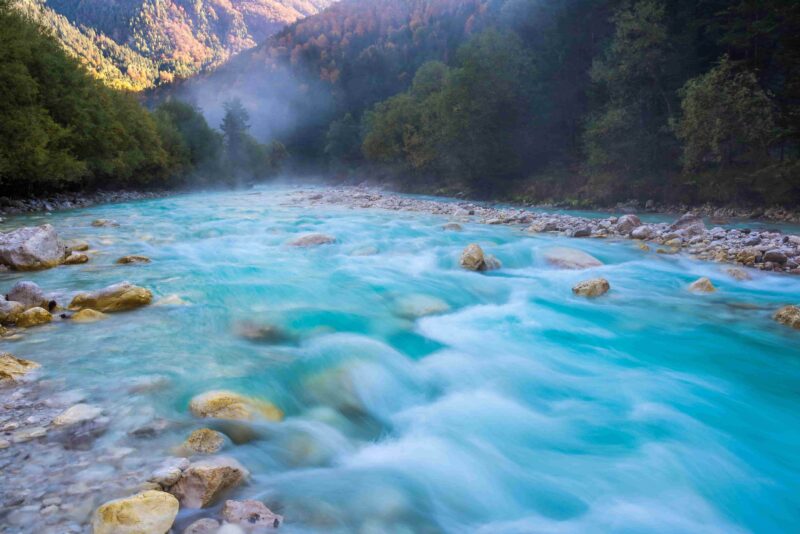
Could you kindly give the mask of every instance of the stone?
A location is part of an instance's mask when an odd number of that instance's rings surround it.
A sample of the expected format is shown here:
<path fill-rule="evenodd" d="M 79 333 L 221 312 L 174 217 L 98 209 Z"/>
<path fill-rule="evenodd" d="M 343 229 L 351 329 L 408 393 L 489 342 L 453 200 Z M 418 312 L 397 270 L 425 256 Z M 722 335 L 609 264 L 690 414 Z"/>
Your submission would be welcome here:
<path fill-rule="evenodd" d="M 688 237 L 702 234 L 706 231 L 706 227 L 702 217 L 699 215 L 690 213 L 686 213 L 673 223 L 669 228 L 674 231 L 681 231 Z"/>
<path fill-rule="evenodd" d="M 446 302 L 438 298 L 427 295 L 417 294 L 413 294 L 399 299 L 396 305 L 396 313 L 398 316 L 410 319 L 415 319 L 427 316 L 439 314 L 447 312 L 450 308 Z"/>
<path fill-rule="evenodd" d="M 551 265 L 559 268 L 576 270 L 597 267 L 604 265 L 601 261 L 589 254 L 580 250 L 563 247 L 555 247 L 545 251 L 544 255 L 544 259 Z"/>
<path fill-rule="evenodd" d="M 212 504 L 226 491 L 238 485 L 249 476 L 249 472 L 234 459 L 226 457 L 215 457 L 209 459 L 193 463 L 185 470 L 176 484 L 170 489 L 171 493 L 177 497 L 182 505 L 188 508 L 203 508 Z"/>
<path fill-rule="evenodd" d="M 484 270 L 488 271 L 491 270 L 496 270 L 502 268 L 502 264 L 499 259 L 492 255 L 486 255 L 484 259 Z"/>
<path fill-rule="evenodd" d="M 474 271 L 485 271 L 490 269 L 499 267 L 499 262 L 495 259 L 496 263 L 492 262 L 487 265 L 485 253 L 478 244 L 470 244 L 463 251 L 460 258 L 460 264 L 463 269 Z"/>
<path fill-rule="evenodd" d="M 52 321 L 52 315 L 46 309 L 39 307 L 35 307 L 27 310 L 20 314 L 16 321 L 16 326 L 25 328 L 37 326 L 49 323 Z"/>
<path fill-rule="evenodd" d="M 224 444 L 224 436 L 219 432 L 206 428 L 202 428 L 192 432 L 183 444 L 184 449 L 193 453 L 208 454 L 219 452 L 222 448 Z"/>
<path fill-rule="evenodd" d="M 19 358 L 9 353 L 0 353 L 0 382 L 8 380 L 15 380 L 23 376 L 40 367 L 38 363 L 32 361 Z"/>
<path fill-rule="evenodd" d="M 107 313 L 131 310 L 150 304 L 153 297 L 152 293 L 148 290 L 126 282 L 122 282 L 91 293 L 80 293 L 73 298 L 68 308 L 76 311 L 88 308 Z"/>
<path fill-rule="evenodd" d="M 11 324 L 15 323 L 19 317 L 26 309 L 22 303 L 0 299 L 0 323 L 5 324 Z"/>
<path fill-rule="evenodd" d="M 106 502 L 97 509 L 92 520 L 93 534 L 165 534 L 170 530 L 179 510 L 179 502 L 173 495 L 160 491 L 150 490 L 130 497 Z"/>
<path fill-rule="evenodd" d="M 681 239 L 676 237 L 665 241 L 663 245 L 673 248 L 681 248 L 682 244 L 682 240 Z"/>
<path fill-rule="evenodd" d="M 726 271 L 728 275 L 735 279 L 740 281 L 744 281 L 751 280 L 752 278 L 749 273 L 748 273 L 742 269 L 736 268 L 728 268 Z"/>
<path fill-rule="evenodd" d="M 194 397 L 190 402 L 189 409 L 196 417 L 249 421 L 261 418 L 271 421 L 281 421 L 283 417 L 283 412 L 271 403 L 258 399 L 254 399 L 229 391 L 210 391 Z"/>
<path fill-rule="evenodd" d="M 276 529 L 283 523 L 283 517 L 274 513 L 262 502 L 255 500 L 247 500 L 241 501 L 227 500 L 222 509 L 222 515 L 226 522 L 242 526 L 247 531 L 254 529 Z"/>
<path fill-rule="evenodd" d="M 642 225 L 633 229 L 630 234 L 630 237 L 634 239 L 646 240 L 652 237 L 653 233 L 653 229 L 646 225 Z"/>
<path fill-rule="evenodd" d="M 583 226 L 570 231 L 571 237 L 579 238 L 584 237 L 591 237 L 591 229 L 587 226 Z"/>
<path fill-rule="evenodd" d="M 216 534 L 220 528 L 220 522 L 211 518 L 204 518 L 196 521 L 191 524 L 185 529 L 183 530 L 183 534 Z"/>
<path fill-rule="evenodd" d="M 185 306 L 189 305 L 189 303 L 176 294 L 171 294 L 160 299 L 154 304 L 157 306 Z"/>
<path fill-rule="evenodd" d="M 152 260 L 148 257 L 141 255 L 128 255 L 120 258 L 115 262 L 118 264 L 144 264 L 151 263 Z"/>
<path fill-rule="evenodd" d="M 5 265 L 12 269 L 24 271 L 52 268 L 62 263 L 65 253 L 65 248 L 59 241 L 55 229 L 49 224 L 36 227 L 24 227 L 10 232 L 0 233 L 0 265 Z"/>
<path fill-rule="evenodd" d="M 753 266 L 758 258 L 761 254 L 759 250 L 754 248 L 746 248 L 736 253 L 735 258 L 736 262 L 745 265 L 749 266 Z"/>
<path fill-rule="evenodd" d="M 689 284 L 689 290 L 694 292 L 703 293 L 711 293 L 716 291 L 715 287 L 707 277 L 703 277 Z"/>
<path fill-rule="evenodd" d="M 89 262 L 89 256 L 85 254 L 78 252 L 72 252 L 65 258 L 64 263 L 66 265 L 73 265 L 84 264 Z"/>
<path fill-rule="evenodd" d="M 72 315 L 70 318 L 73 322 L 80 323 L 91 323 L 96 322 L 107 319 L 108 315 L 104 313 L 94 310 L 90 308 L 86 308 Z"/>
<path fill-rule="evenodd" d="M 298 247 L 311 247 L 323 245 L 334 244 L 337 240 L 333 237 L 325 234 L 317 233 L 307 234 L 296 238 L 290 241 L 288 245 Z"/>
<path fill-rule="evenodd" d="M 796 329 L 800 329 L 800 306 L 789 305 L 781 308 L 773 315 L 774 320 L 782 324 Z"/>
<path fill-rule="evenodd" d="M 118 222 L 114 220 L 108 219 L 97 219 L 90 224 L 94 227 L 118 227 L 120 226 Z"/>
<path fill-rule="evenodd" d="M 591 297 L 598 297 L 608 292 L 610 288 L 609 282 L 603 278 L 597 278 L 579 282 L 572 289 L 573 293 L 580 296 Z"/>
<path fill-rule="evenodd" d="M 5 297 L 7 301 L 19 302 L 24 305 L 26 309 L 38 307 L 47 309 L 49 304 L 49 299 L 45 296 L 44 292 L 36 283 L 29 281 L 22 281 L 15 284 Z"/>
<path fill-rule="evenodd" d="M 15 443 L 24 443 L 36 439 L 43 437 L 47 434 L 47 429 L 43 427 L 29 427 L 24 429 L 20 430 L 14 433 L 12 438 Z"/>
<path fill-rule="evenodd" d="M 102 408 L 92 405 L 83 403 L 79 403 L 70 407 L 54 418 L 53 423 L 56 426 L 67 426 L 94 419 L 102 414 Z"/>
<path fill-rule="evenodd" d="M 184 471 L 189 467 L 190 463 L 188 459 L 184 458 L 167 458 L 151 475 L 147 481 L 160 485 L 160 487 L 168 489 L 177 483 L 180 479 Z"/>
<path fill-rule="evenodd" d="M 442 229 L 446 231 L 454 231 L 459 232 L 463 230 L 463 227 L 459 224 L 454 222 L 450 222 L 443 225 Z"/>
<path fill-rule="evenodd" d="M 73 252 L 85 252 L 89 250 L 90 246 L 86 241 L 78 240 L 70 240 L 65 243 L 66 253 L 69 254 Z"/>
<path fill-rule="evenodd" d="M 258 324 L 246 321 L 236 325 L 235 330 L 238 336 L 255 342 L 271 344 L 276 344 L 285 342 L 290 340 L 291 336 L 284 330 L 278 326 L 266 324 Z"/>
<path fill-rule="evenodd" d="M 645 252 L 649 252 L 651 250 L 650 246 L 645 243 L 639 242 L 637 245 L 637 247 L 641 250 Z"/>
<path fill-rule="evenodd" d="M 625 236 L 630 235 L 632 231 L 642 225 L 641 221 L 637 215 L 631 214 L 621 216 L 617 221 L 616 226 L 616 231 L 620 234 Z"/>
<path fill-rule="evenodd" d="M 764 252 L 764 261 L 769 262 L 781 264 L 785 264 L 788 260 L 788 258 L 785 253 L 780 250 L 774 249 Z M 13 298 L 9 300 L 14 300 Z"/>

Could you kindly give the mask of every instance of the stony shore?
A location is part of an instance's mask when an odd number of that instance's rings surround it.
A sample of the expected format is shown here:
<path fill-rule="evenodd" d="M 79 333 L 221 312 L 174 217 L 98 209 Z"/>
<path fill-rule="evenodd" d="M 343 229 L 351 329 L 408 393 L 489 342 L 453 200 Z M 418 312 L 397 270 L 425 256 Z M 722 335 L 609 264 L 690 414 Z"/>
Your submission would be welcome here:
<path fill-rule="evenodd" d="M 526 209 L 489 207 L 466 201 L 447 202 L 412 198 L 365 187 L 340 187 L 321 190 L 306 190 L 297 192 L 295 199 L 312 205 L 324 204 L 366 209 L 370 208 L 427 213 L 451 218 L 455 221 L 470 221 L 494 225 L 515 225 L 531 233 L 549 232 L 575 238 L 602 238 L 633 239 L 641 241 L 642 247 L 656 247 L 657 252 L 665 254 L 687 253 L 700 259 L 733 264 L 768 271 L 800 274 L 800 236 L 784 234 L 780 232 L 724 228 L 719 226 L 707 228 L 702 213 L 688 212 L 672 223 L 643 223 L 637 215 L 630 213 L 598 219 L 592 219 L 561 214 L 534 212 Z M 743 270 L 738 276 L 747 276 Z"/>
<path fill-rule="evenodd" d="M 156 191 L 145 192 L 139 191 L 123 191 L 99 191 L 91 193 L 58 193 L 47 197 L 23 199 L 13 199 L 6 197 L 0 197 L 0 215 L 14 215 L 26 213 L 45 212 L 70 209 L 82 208 L 100 204 L 124 202 L 162 197 L 169 193 Z"/>

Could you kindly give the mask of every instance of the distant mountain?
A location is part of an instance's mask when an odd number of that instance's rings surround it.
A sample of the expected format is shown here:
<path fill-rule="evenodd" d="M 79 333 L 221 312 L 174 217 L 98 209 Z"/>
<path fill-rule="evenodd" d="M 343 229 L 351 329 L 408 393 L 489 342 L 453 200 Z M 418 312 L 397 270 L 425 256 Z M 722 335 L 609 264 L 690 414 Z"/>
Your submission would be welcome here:
<path fill-rule="evenodd" d="M 51 30 L 70 54 L 78 58 L 99 78 L 112 87 L 135 90 L 142 90 L 187 77 L 222 63 L 234 54 L 255 46 L 286 25 L 318 12 L 335 0 L 15 0 L 16 6 Z"/>

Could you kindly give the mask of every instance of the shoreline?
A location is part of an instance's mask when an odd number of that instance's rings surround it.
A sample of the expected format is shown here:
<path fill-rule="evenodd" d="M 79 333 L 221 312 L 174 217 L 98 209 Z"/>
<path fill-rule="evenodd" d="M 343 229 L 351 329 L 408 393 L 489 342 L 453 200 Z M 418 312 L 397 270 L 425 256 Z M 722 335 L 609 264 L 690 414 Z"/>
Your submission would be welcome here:
<path fill-rule="evenodd" d="M 115 190 L 113 191 L 98 191 L 91 193 L 60 193 L 44 197 L 14 198 L 0 197 L 0 216 L 10 216 L 58 211 L 91 207 L 97 205 L 118 203 L 159 198 L 178 193 L 180 191 L 155 191 Z"/>

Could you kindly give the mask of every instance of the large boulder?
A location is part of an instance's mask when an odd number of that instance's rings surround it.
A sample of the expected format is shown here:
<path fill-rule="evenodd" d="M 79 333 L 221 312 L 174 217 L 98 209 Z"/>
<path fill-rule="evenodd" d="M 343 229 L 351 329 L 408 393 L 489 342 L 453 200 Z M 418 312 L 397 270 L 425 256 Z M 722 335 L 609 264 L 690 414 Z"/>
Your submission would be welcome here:
<path fill-rule="evenodd" d="M 266 419 L 272 421 L 279 421 L 283 419 L 283 412 L 271 403 L 263 400 L 250 398 L 230 391 L 210 391 L 194 397 L 190 402 L 189 409 L 196 417 L 248 421 L 260 419 Z"/>
<path fill-rule="evenodd" d="M 164 534 L 170 530 L 179 510 L 179 501 L 173 496 L 166 492 L 151 490 L 126 498 L 110 501 L 102 505 L 96 510 L 92 523 L 94 534 Z"/>
<path fill-rule="evenodd" d="M 177 497 L 182 505 L 188 508 L 203 508 L 212 504 L 226 491 L 238 485 L 249 476 L 249 472 L 234 459 L 225 457 L 215 457 L 203 461 L 192 463 L 182 474 L 180 480 L 170 489 L 171 493 Z"/>
<path fill-rule="evenodd" d="M 593 256 L 580 250 L 563 247 L 554 247 L 544 252 L 544 259 L 551 265 L 564 269 L 574 269 L 572 270 L 584 269 L 602 266 L 602 262 Z"/>
<path fill-rule="evenodd" d="M 22 313 L 25 311 L 25 306 L 21 303 L 13 301 L 10 301 L 0 298 L 0 324 L 14 324 Z"/>
<path fill-rule="evenodd" d="M 294 239 L 289 242 L 289 245 L 297 247 L 311 247 L 323 245 L 332 244 L 336 242 L 335 238 L 326 234 L 316 233 L 311 234 L 307 234 Z"/>
<path fill-rule="evenodd" d="M 53 226 L 47 224 L 37 227 L 25 227 L 10 232 L 0 233 L 0 265 L 5 265 L 12 269 L 25 271 L 51 268 L 61 264 L 65 256 L 66 249 L 64 245 L 59 242 L 57 234 Z"/>
<path fill-rule="evenodd" d="M 27 310 L 20 314 L 16 321 L 16 325 L 19 327 L 27 328 L 46 324 L 52 322 L 52 314 L 47 310 L 40 307 L 35 307 Z"/>
<path fill-rule="evenodd" d="M 702 234 L 707 230 L 704 222 L 702 216 L 690 213 L 686 213 L 674 222 L 669 228 L 674 231 L 681 231 L 684 235 L 689 237 Z"/>
<path fill-rule="evenodd" d="M 9 353 L 2 353 L 0 356 L 0 382 L 8 380 L 12 381 L 17 379 L 40 367 L 39 363 L 19 358 Z"/>
<path fill-rule="evenodd" d="M 262 502 L 254 500 L 237 501 L 231 500 L 227 500 L 222 509 L 222 516 L 227 522 L 241 526 L 247 532 L 254 530 L 276 529 L 283 523 L 283 516 L 274 513 Z"/>
<path fill-rule="evenodd" d="M 18 302 L 24 305 L 26 309 L 39 307 L 47 309 L 49 301 L 44 292 L 36 283 L 29 281 L 20 281 L 14 285 L 6 296 L 6 300 Z"/>
<path fill-rule="evenodd" d="M 800 306 L 789 305 L 778 310 L 773 317 L 777 322 L 796 329 L 800 329 Z"/>
<path fill-rule="evenodd" d="M 632 214 L 628 214 L 620 217 L 617 222 L 616 226 L 616 230 L 619 234 L 627 236 L 637 227 L 641 226 L 641 221 L 638 216 Z"/>
<path fill-rule="evenodd" d="M 591 297 L 598 297 L 608 292 L 610 288 L 609 282 L 603 278 L 597 278 L 579 282 L 572 289 L 573 293 L 580 296 Z"/>
<path fill-rule="evenodd" d="M 130 310 L 150 304 L 153 297 L 151 291 L 126 282 L 122 282 L 94 292 L 86 293 L 80 293 L 73 298 L 69 306 L 71 310 L 81 310 L 87 308 L 106 313 Z"/>

